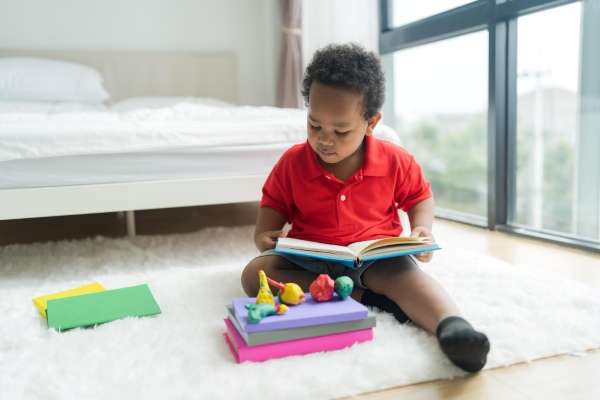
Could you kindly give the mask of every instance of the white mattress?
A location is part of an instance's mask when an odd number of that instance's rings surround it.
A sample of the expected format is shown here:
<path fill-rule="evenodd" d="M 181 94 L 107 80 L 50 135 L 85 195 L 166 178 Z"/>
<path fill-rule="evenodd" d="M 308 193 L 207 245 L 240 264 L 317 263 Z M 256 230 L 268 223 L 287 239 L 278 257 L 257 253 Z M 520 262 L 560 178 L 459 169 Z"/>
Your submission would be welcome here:
<path fill-rule="evenodd" d="M 6 108 L 0 112 L 0 188 L 14 188 L 123 182 L 177 178 L 228 176 L 267 173 L 278 158 L 289 146 L 306 140 L 306 110 L 238 106 L 208 105 L 204 102 L 185 101 L 158 108 L 147 107 L 106 110 L 92 110 L 66 107 L 26 110 L 21 107 L 11 110 Z M 375 136 L 399 143 L 397 135 L 388 127 L 379 125 Z"/>
<path fill-rule="evenodd" d="M 274 144 L 262 145 L 214 147 L 193 147 L 182 149 L 171 149 L 167 151 L 153 151 L 132 153 L 96 154 L 15 160 L 0 162 L 0 189 L 8 189 L 127 182 L 211 177 L 242 176 L 262 174 L 266 176 L 274 164 L 289 146 L 289 144 Z"/>
<path fill-rule="evenodd" d="M 232 146 L 287 143 L 299 140 L 304 136 L 306 122 L 303 111 L 265 107 L 237 107 L 227 108 L 182 104 L 176 107 L 151 110 L 145 109 L 121 113 L 109 111 L 69 112 L 49 114 L 23 113 L 0 113 L 0 161 L 76 155 L 127 153 L 149 151 L 162 151 L 174 148 L 208 146 Z"/>

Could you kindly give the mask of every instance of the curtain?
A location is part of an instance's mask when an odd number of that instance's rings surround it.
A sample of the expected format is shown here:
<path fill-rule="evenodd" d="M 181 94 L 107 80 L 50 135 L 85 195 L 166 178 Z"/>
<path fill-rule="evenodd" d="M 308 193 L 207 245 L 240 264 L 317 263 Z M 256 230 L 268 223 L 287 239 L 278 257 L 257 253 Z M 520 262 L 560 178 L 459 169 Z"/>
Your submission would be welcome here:
<path fill-rule="evenodd" d="M 277 105 L 283 107 L 300 108 L 303 104 L 303 99 L 301 95 L 301 85 L 303 74 L 302 49 L 302 4 L 301 0 L 280 0 L 280 5 L 282 25 L 282 37 L 281 56 L 278 74 L 277 97 Z"/>
<path fill-rule="evenodd" d="M 359 44 L 369 50 L 378 53 L 379 49 L 379 23 L 378 18 L 379 10 L 378 6 L 379 2 L 374 0 L 316 0 L 303 2 L 302 11 L 303 17 L 302 40 L 304 63 L 309 63 L 315 51 L 329 44 L 335 43 L 339 44 L 353 42 Z"/>

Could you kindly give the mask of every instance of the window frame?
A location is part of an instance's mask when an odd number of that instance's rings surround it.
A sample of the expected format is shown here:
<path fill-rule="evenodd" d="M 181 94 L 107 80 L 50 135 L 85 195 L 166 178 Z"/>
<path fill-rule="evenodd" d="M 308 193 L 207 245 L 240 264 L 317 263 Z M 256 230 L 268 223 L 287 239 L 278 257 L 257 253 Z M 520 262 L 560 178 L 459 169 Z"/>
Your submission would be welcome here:
<path fill-rule="evenodd" d="M 513 212 L 511 205 L 516 196 L 515 177 L 516 165 L 517 109 L 517 17 L 576 2 L 580 0 L 479 0 L 400 26 L 391 26 L 392 0 L 380 0 L 380 21 L 379 50 L 382 55 L 483 30 L 488 30 L 488 142 L 488 193 L 487 218 L 446 209 L 436 209 L 436 216 L 490 229 L 517 234 L 586 249 L 600 251 L 600 242 L 554 232 L 534 229 L 509 223 L 509 217 Z"/>

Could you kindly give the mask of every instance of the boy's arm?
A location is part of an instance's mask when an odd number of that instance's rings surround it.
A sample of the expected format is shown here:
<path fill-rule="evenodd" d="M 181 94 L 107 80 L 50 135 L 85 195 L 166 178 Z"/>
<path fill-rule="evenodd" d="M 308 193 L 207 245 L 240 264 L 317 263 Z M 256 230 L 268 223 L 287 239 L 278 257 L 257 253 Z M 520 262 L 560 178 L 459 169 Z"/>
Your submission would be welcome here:
<path fill-rule="evenodd" d="M 433 197 L 418 202 L 408 211 L 408 215 L 412 231 L 411 232 L 411 236 L 422 237 L 427 237 L 434 239 L 432 232 L 432 227 L 434 215 L 434 202 Z M 419 261 L 426 262 L 430 261 L 432 259 L 433 253 L 422 253 L 415 256 Z"/>
<path fill-rule="evenodd" d="M 276 243 L 276 238 L 284 236 L 286 234 L 282 229 L 286 223 L 286 219 L 283 215 L 271 208 L 267 207 L 260 207 L 258 213 L 254 236 L 255 244 L 259 251 L 263 252 L 263 251 L 274 248 Z"/>

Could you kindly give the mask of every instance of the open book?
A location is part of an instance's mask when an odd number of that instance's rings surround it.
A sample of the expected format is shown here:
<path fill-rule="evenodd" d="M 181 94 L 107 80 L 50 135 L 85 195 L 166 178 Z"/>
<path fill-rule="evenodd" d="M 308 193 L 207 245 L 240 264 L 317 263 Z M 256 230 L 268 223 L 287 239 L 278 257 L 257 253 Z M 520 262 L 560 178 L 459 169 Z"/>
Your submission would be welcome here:
<path fill-rule="evenodd" d="M 350 268 L 358 268 L 363 262 L 395 257 L 399 256 L 429 252 L 440 249 L 440 247 L 429 238 L 415 237 L 393 237 L 357 242 L 344 246 L 316 242 L 284 237 L 278 239 L 274 251 L 277 253 L 308 257 L 331 261 L 344 265 Z"/>

